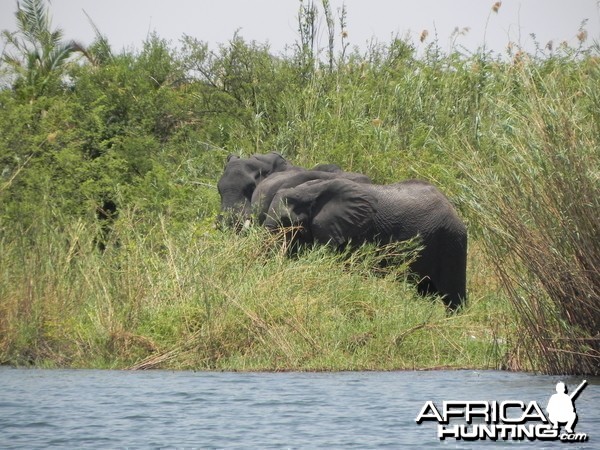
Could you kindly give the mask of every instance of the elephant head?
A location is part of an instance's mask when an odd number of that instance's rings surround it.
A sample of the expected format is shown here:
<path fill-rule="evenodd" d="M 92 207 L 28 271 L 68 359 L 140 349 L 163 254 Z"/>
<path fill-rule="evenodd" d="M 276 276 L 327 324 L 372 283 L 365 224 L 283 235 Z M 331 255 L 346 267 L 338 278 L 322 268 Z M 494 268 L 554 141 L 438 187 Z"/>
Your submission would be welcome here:
<path fill-rule="evenodd" d="M 281 227 L 293 227 L 297 229 L 295 237 L 297 241 L 307 243 L 313 242 L 338 246 L 344 245 L 352 240 L 361 240 L 368 235 L 374 224 L 374 219 L 378 201 L 363 185 L 349 180 L 336 178 L 334 179 L 309 181 L 293 188 L 283 189 L 278 192 L 272 200 L 267 218 L 264 225 L 271 230 Z"/>
<path fill-rule="evenodd" d="M 250 202 L 254 191 L 257 185 L 270 174 L 295 168 L 278 153 L 273 152 L 265 155 L 257 154 L 245 159 L 232 155 L 228 157 L 224 172 L 218 182 L 218 189 L 221 199 L 221 214 L 219 218 L 220 222 L 224 221 L 229 225 L 241 222 L 250 215 Z"/>
<path fill-rule="evenodd" d="M 263 224 L 269 211 L 269 208 L 275 195 L 280 191 L 287 188 L 293 188 L 312 180 L 330 180 L 338 178 L 351 180 L 360 183 L 365 183 L 370 184 L 371 180 L 366 176 L 358 173 L 346 172 L 334 165 L 320 165 L 311 170 L 297 171 L 294 173 L 283 172 L 274 174 L 260 184 L 255 190 L 251 200 L 252 210 L 259 224 Z M 326 170 L 331 167 L 336 167 L 336 170 Z"/>

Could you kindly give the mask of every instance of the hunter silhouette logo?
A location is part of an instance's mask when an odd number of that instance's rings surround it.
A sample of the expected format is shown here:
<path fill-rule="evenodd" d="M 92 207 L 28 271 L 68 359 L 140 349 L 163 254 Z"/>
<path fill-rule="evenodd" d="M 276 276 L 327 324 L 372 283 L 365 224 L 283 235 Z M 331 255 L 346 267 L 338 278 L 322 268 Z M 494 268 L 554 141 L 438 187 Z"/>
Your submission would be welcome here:
<path fill-rule="evenodd" d="M 434 421 L 438 422 L 437 435 L 440 440 L 451 438 L 467 440 L 531 440 L 558 440 L 566 442 L 583 442 L 588 440 L 587 434 L 573 432 L 578 418 L 574 404 L 575 400 L 588 383 L 584 379 L 569 396 L 566 385 L 562 382 L 556 383 L 556 393 L 551 396 L 546 407 L 547 415 L 536 401 L 525 402 L 515 400 L 499 401 L 443 401 L 440 409 L 431 401 L 427 401 L 415 419 L 417 424 L 427 421 Z M 560 432 L 560 424 L 565 424 L 564 432 Z M 450 423 L 451 421 L 464 423 Z"/>
<path fill-rule="evenodd" d="M 560 382 L 556 384 L 556 393 L 550 397 L 547 407 L 548 417 L 553 425 L 553 429 L 559 429 L 559 423 L 566 423 L 566 432 L 570 434 L 574 433 L 573 428 L 577 420 L 577 415 L 574 405 L 574 401 L 581 391 L 587 384 L 587 380 L 584 380 L 575 390 L 571 395 L 568 395 L 566 387 L 564 383 Z"/>

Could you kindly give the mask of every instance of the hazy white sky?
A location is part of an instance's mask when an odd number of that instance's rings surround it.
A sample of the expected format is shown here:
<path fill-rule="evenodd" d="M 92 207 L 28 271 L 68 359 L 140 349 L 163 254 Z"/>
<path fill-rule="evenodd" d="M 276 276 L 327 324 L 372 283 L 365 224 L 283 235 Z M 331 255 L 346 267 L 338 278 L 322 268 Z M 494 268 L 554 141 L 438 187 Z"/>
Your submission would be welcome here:
<path fill-rule="evenodd" d="M 347 31 L 350 44 L 364 49 L 372 37 L 381 42 L 389 42 L 392 35 L 408 36 L 418 45 L 421 30 L 428 29 L 428 43 L 436 36 L 443 49 L 448 51 L 453 30 L 469 28 L 468 34 L 457 37 L 456 44 L 474 50 L 486 43 L 486 47 L 503 53 L 509 41 L 520 44 L 529 51 L 533 50 L 532 32 L 543 48 L 552 39 L 556 48 L 563 40 L 574 46 L 578 44 L 576 36 L 583 20 L 588 19 L 586 27 L 588 34 L 587 44 L 600 39 L 600 0 L 504 0 L 497 14 L 490 12 L 495 1 L 487 0 L 330 0 L 335 14 L 344 3 L 347 9 Z M 278 53 L 298 40 L 297 19 L 300 0 L 51 0 L 53 25 L 63 28 L 67 39 L 74 39 L 88 45 L 94 38 L 94 32 L 83 11 L 85 10 L 116 51 L 139 46 L 151 31 L 156 31 L 160 37 L 177 44 L 184 33 L 215 45 L 229 41 L 237 29 L 245 39 L 270 44 L 273 53 Z M 15 28 L 16 0 L 0 0 L 0 30 Z M 320 47 L 326 45 L 325 23 L 321 23 Z M 314 0 L 320 8 L 321 0 Z"/>

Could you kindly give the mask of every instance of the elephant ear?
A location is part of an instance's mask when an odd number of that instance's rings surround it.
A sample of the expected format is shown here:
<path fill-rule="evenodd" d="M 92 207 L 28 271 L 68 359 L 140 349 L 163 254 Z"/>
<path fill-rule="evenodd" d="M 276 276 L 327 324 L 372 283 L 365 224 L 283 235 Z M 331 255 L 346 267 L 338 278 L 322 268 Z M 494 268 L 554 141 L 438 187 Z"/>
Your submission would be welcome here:
<path fill-rule="evenodd" d="M 254 159 L 260 162 L 260 171 L 266 176 L 274 172 L 276 172 L 287 169 L 288 164 L 287 160 L 280 154 L 276 152 L 271 152 L 267 154 L 261 154 L 253 155 Z"/>
<path fill-rule="evenodd" d="M 363 185 L 344 179 L 321 181 L 323 189 L 316 203 L 311 223 L 311 229 L 314 239 L 321 243 L 330 243 L 339 246 L 361 236 L 372 226 L 376 209 L 377 200 Z"/>

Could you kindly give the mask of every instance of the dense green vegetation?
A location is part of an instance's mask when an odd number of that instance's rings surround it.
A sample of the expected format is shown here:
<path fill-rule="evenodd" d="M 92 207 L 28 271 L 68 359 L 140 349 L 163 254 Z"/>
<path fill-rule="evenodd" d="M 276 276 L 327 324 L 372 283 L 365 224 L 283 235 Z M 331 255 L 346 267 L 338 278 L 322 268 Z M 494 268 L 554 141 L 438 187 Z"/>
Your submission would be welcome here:
<path fill-rule="evenodd" d="M 138 50 L 114 53 L 101 33 L 89 48 L 70 42 L 52 28 L 43 0 L 28 0 L 17 13 L 19 32 L 3 35 L 0 101 L 0 363 L 50 366 L 220 369 L 235 370 L 313 370 L 466 367 L 597 373 L 600 366 L 600 243 L 597 220 L 600 215 L 600 60 L 596 46 L 587 47 L 582 29 L 578 49 L 563 45 L 554 51 L 538 49 L 535 55 L 509 50 L 507 54 L 442 52 L 436 42 L 416 44 L 402 38 L 373 46 L 364 54 L 348 48 L 328 4 L 302 3 L 299 15 L 300 41 L 285 55 L 273 56 L 267 46 L 235 36 L 216 50 L 186 35 L 177 47 L 154 34 Z M 308 249 L 293 259 L 283 255 L 279 241 L 258 229 L 242 235 L 212 227 L 219 207 L 216 185 L 228 153 L 247 155 L 274 150 L 301 166 L 332 162 L 385 184 L 414 176 L 432 181 L 451 198 L 470 229 L 468 306 L 458 314 L 447 316 L 439 300 L 417 297 L 401 266 L 385 274 L 373 270 L 378 254 L 368 247 L 352 255 L 336 255 L 323 248 Z M 322 9 L 331 40 L 323 52 L 315 48 L 315 28 Z"/>

